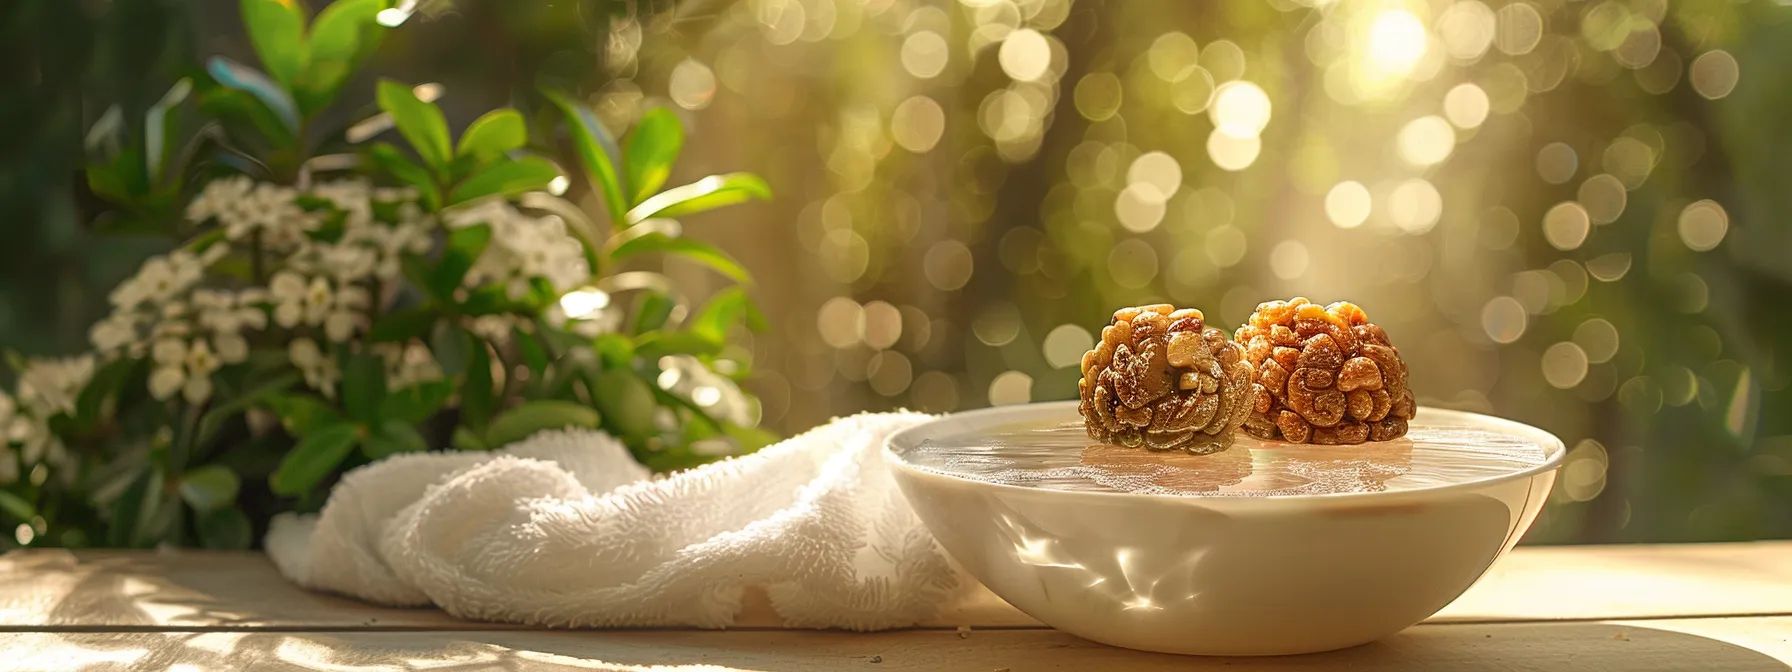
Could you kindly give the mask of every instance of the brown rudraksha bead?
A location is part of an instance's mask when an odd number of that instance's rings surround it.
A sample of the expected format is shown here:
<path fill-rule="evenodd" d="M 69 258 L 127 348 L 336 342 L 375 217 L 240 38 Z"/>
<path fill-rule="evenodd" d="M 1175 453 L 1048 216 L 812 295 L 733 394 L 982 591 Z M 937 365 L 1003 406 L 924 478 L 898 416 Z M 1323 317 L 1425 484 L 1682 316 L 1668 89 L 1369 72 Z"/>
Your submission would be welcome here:
<path fill-rule="evenodd" d="M 1417 408 L 1408 384 L 1406 365 L 1382 328 L 1368 321 L 1362 309 L 1344 301 L 1321 307 L 1303 298 L 1263 302 L 1236 333 L 1236 341 L 1244 345 L 1247 360 L 1255 369 L 1255 387 L 1251 414 L 1243 426 L 1253 436 L 1296 443 L 1348 444 L 1395 439 L 1405 434 Z"/>
<path fill-rule="evenodd" d="M 1228 340 L 1223 332 L 1205 325 L 1201 311 L 1160 304 L 1118 309 L 1111 324 L 1103 329 L 1100 343 L 1082 357 L 1079 410 L 1090 438 L 1109 444 L 1164 450 L 1178 449 L 1198 454 L 1215 452 L 1230 446 L 1233 434 L 1250 410 L 1253 368 L 1245 361 L 1243 347 Z"/>

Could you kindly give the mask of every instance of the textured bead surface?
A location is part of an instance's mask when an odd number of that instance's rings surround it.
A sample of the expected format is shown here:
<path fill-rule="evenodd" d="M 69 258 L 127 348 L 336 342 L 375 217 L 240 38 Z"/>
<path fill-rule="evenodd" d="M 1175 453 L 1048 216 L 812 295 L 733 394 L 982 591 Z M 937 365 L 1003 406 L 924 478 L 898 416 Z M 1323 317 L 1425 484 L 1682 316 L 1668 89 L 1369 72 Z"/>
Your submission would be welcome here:
<path fill-rule="evenodd" d="M 1342 302 L 1323 307 L 1298 297 L 1291 300 L 1264 302 L 1236 332 L 1236 341 L 1243 346 L 1247 363 L 1252 367 L 1254 385 L 1251 414 L 1244 424 L 1245 431 L 1261 438 L 1299 443 L 1348 444 L 1395 439 L 1405 434 L 1416 408 L 1407 380 L 1407 367 L 1382 328 L 1369 322 L 1362 308 Z"/>
<path fill-rule="evenodd" d="M 1117 310 L 1110 325 L 1102 329 L 1102 341 L 1082 360 L 1079 409 L 1090 437 L 1110 445 L 1206 453 L 1229 447 L 1233 433 L 1256 406 L 1251 367 L 1241 346 L 1228 340 L 1223 332 L 1205 325 L 1201 311 L 1158 304 Z"/>

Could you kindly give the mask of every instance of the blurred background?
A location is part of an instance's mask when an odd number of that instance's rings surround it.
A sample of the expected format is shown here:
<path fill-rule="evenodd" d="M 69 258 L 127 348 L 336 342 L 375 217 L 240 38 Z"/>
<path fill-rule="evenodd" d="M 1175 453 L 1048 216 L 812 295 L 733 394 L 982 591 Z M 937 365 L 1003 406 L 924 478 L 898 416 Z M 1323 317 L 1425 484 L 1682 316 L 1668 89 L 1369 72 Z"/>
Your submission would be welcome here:
<path fill-rule="evenodd" d="M 755 365 L 762 426 L 787 435 L 858 410 L 949 410 L 1076 397 L 1077 362 L 1116 306 L 1163 301 L 1204 309 L 1211 323 L 1230 330 L 1269 297 L 1355 301 L 1388 331 L 1409 362 L 1421 403 L 1501 414 L 1554 431 L 1572 448 L 1552 503 L 1526 540 L 1531 543 L 1691 541 L 1792 537 L 1792 402 L 1787 390 L 1792 341 L 1792 128 L 1785 115 L 1792 98 L 1792 7 L 1782 0 L 1242 0 L 1198 3 L 1095 0 L 438 0 L 426 3 L 381 47 L 370 73 L 442 85 L 451 126 L 552 83 L 585 93 L 617 131 L 650 106 L 675 107 L 692 133 L 679 181 L 736 169 L 765 175 L 778 199 L 691 217 L 688 230 L 743 259 L 774 327 L 732 354 Z M 0 9 L 0 345 L 31 355 L 79 352 L 112 287 L 157 243 L 86 233 L 96 207 L 79 177 L 84 133 L 114 103 L 135 119 L 183 74 L 214 53 L 254 62 L 230 0 L 11 0 Z M 371 99 L 372 77 L 344 90 L 355 103 Z M 703 292 L 701 270 L 667 269 Z"/>

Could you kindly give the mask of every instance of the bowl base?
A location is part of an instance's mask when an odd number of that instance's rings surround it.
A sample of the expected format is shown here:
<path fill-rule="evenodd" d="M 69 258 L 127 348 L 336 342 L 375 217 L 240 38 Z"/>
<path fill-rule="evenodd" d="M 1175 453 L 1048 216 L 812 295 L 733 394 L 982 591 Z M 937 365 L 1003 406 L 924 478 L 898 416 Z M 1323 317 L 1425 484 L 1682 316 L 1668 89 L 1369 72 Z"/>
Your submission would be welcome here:
<path fill-rule="evenodd" d="M 1165 646 L 1153 646 L 1149 644 L 1106 641 L 1102 638 L 1085 636 L 1064 631 L 1073 636 L 1107 646 L 1145 652 L 1196 657 L 1229 658 L 1257 658 L 1295 656 L 1324 653 L 1349 649 L 1373 643 L 1392 635 L 1388 635 L 1340 644 L 1336 643 L 1287 642 L 1282 645 L 1269 645 L 1245 649 L 1229 648 L 1222 646 L 1197 646 L 1187 647 Z"/>

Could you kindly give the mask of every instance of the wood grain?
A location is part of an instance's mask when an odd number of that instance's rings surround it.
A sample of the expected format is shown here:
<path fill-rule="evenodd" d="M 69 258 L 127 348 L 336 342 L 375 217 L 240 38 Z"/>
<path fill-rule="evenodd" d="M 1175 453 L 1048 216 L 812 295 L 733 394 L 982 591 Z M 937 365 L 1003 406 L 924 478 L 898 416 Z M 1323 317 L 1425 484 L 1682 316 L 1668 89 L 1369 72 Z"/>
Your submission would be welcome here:
<path fill-rule="evenodd" d="M 514 625 L 460 621 L 433 609 L 393 609 L 298 589 L 284 580 L 261 554 L 221 552 L 128 552 L 32 550 L 0 555 L 0 630 L 205 628 L 264 629 L 504 630 Z M 1484 580 L 1434 618 L 1432 622 L 1507 622 L 1761 615 L 1792 615 L 1792 541 L 1730 544 L 1520 548 L 1498 563 Z M 924 628 L 989 627 L 1040 627 L 1034 620 L 981 589 L 920 626 Z M 782 622 L 762 595 L 749 595 L 736 626 L 743 628 L 778 628 Z"/>
<path fill-rule="evenodd" d="M 649 631 L 543 632 L 519 631 L 455 632 L 268 632 L 0 633 L 0 670 L 86 669 L 285 670 L 602 670 L 674 672 L 775 669 L 781 672 L 950 670 L 995 671 L 1076 670 L 1226 670 L 1268 672 L 1344 669 L 1403 671 L 1453 671 L 1572 670 L 1576 672 L 1718 670 L 1729 672 L 1785 672 L 1792 661 L 1792 616 L 1711 619 L 1490 624 L 1423 624 L 1386 640 L 1338 652 L 1281 658 L 1196 658 L 1143 653 L 1103 646 L 1051 630 L 1031 629 L 956 632 L 919 630 L 876 634 L 791 631 L 738 632 Z"/>

